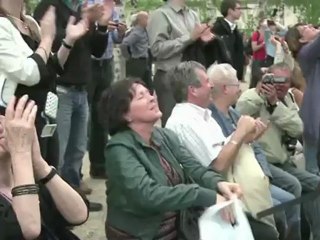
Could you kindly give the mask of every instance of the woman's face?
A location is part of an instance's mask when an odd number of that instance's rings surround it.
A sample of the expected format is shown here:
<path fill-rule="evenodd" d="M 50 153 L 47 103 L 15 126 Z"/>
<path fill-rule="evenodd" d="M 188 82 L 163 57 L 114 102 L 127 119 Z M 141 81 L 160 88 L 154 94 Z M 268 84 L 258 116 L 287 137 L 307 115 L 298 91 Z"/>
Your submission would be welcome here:
<path fill-rule="evenodd" d="M 9 152 L 8 151 L 7 142 L 5 138 L 4 124 L 5 118 L 3 115 L 0 115 L 0 159 L 5 156 L 7 156 Z"/>
<path fill-rule="evenodd" d="M 135 83 L 137 84 L 133 84 L 133 98 L 130 104 L 129 111 L 125 116 L 126 120 L 130 123 L 128 124 L 137 123 L 154 123 L 160 119 L 162 115 L 161 111 L 159 109 L 157 101 L 155 96 L 152 96 L 147 88 L 140 84 Z"/>
<path fill-rule="evenodd" d="M 303 43 L 307 43 L 313 40 L 318 36 L 319 32 L 320 31 L 312 26 L 314 25 L 300 25 L 302 26 L 298 26 L 298 30 L 301 36 L 300 41 L 301 42 Z"/>

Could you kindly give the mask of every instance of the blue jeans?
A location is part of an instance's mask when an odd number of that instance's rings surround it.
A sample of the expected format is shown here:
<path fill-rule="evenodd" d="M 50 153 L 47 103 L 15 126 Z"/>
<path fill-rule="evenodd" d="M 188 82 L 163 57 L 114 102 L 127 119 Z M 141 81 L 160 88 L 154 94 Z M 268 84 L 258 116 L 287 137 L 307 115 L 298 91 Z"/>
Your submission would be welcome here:
<path fill-rule="evenodd" d="M 76 89 L 58 86 L 57 90 L 59 98 L 59 104 L 57 116 L 57 124 L 59 139 L 59 146 L 60 152 L 59 161 L 59 170 L 63 178 L 70 184 L 79 187 L 81 178 L 80 174 L 84 156 L 86 151 L 87 139 L 87 131 L 88 115 L 89 111 L 87 99 L 87 92 L 84 90 L 78 90 Z"/>
<path fill-rule="evenodd" d="M 280 222 L 281 228 L 282 226 L 285 232 L 283 235 L 287 236 L 287 232 L 290 236 L 290 240 L 301 240 L 300 221 L 300 209 L 299 205 L 293 207 L 288 209 L 284 212 L 275 215 L 276 222 Z M 270 189 L 273 201 L 274 206 L 287 202 L 294 199 L 295 197 L 294 195 L 274 185 L 271 185 Z"/>
<path fill-rule="evenodd" d="M 307 194 L 311 192 L 317 191 L 320 183 L 320 176 L 312 174 L 304 170 L 299 169 L 291 162 L 289 161 L 284 164 L 277 166 L 282 170 L 290 175 L 292 180 L 288 181 L 289 178 L 274 174 L 272 170 L 270 169 L 273 176 L 273 181 L 277 177 L 277 182 L 279 185 L 272 181 L 272 183 L 278 186 L 287 191 L 292 193 L 296 196 L 294 189 L 292 187 L 292 183 L 297 180 L 300 184 L 300 188 L 303 194 Z M 312 201 L 309 201 L 302 204 L 306 218 L 310 226 L 313 237 L 313 240 L 320 240 L 320 198 L 317 198 Z"/>
<path fill-rule="evenodd" d="M 306 164 L 306 170 L 311 173 L 318 175 L 319 174 L 319 170 L 317 154 L 318 149 L 317 144 L 316 142 L 310 143 L 306 140 L 304 142 L 304 153 Z"/>

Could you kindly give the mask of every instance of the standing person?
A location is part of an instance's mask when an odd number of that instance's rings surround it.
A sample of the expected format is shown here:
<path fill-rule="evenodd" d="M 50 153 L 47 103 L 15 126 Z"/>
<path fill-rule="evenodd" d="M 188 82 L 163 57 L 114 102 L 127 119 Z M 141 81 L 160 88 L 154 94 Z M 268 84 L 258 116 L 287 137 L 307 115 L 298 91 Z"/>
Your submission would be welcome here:
<path fill-rule="evenodd" d="M 244 64 L 245 64 L 243 39 L 241 34 L 237 28 L 236 21 L 240 19 L 242 13 L 241 8 L 240 1 L 236 0 L 223 0 L 220 7 L 220 10 L 223 16 L 224 17 L 218 17 L 212 29 L 213 33 L 221 37 L 225 42 L 228 51 L 231 57 L 232 62 L 231 63 L 233 67 L 237 70 L 237 78 L 241 81 L 243 80 Z"/>
<path fill-rule="evenodd" d="M 104 147 L 108 140 L 108 132 L 105 131 L 99 122 L 98 118 L 97 107 L 98 101 L 100 100 L 102 92 L 110 86 L 114 79 L 114 61 L 113 52 L 115 43 L 121 43 L 126 30 L 126 25 L 119 22 L 119 15 L 113 8 L 112 15 L 112 21 L 109 21 L 108 26 L 108 36 L 106 40 L 107 42 L 107 48 L 101 57 L 92 56 L 91 64 L 92 68 L 92 78 L 88 85 L 88 99 L 90 106 L 90 117 L 89 148 L 90 174 L 92 178 L 102 179 L 106 178 L 105 172 L 105 168 Z"/>
<path fill-rule="evenodd" d="M 25 16 L 22 12 L 24 1 L 20 0 L 13 1 L 9 0 L 2 0 L 0 3 L 0 87 L 1 91 L 0 104 L 0 111 L 3 115 L 10 97 L 14 95 L 19 97 L 27 93 L 31 99 L 35 101 L 39 108 L 36 120 L 36 127 L 42 154 L 49 164 L 56 167 L 58 166 L 58 138 L 55 132 L 56 120 L 54 114 L 47 116 L 48 112 L 45 109 L 51 97 L 55 98 L 56 88 L 56 75 L 63 73 L 70 51 L 71 50 L 62 45 L 57 50 L 56 54 L 51 54 L 52 45 L 56 34 L 56 29 L 54 25 L 56 17 L 54 7 L 47 9 L 40 21 L 40 27 L 34 19 L 30 16 Z M 67 18 L 64 40 L 67 44 L 72 44 L 87 32 L 87 24 L 85 20 L 81 20 L 75 26 L 73 18 Z M 53 112 L 57 109 L 53 109 Z"/>
<path fill-rule="evenodd" d="M 257 30 L 252 34 L 251 41 L 251 45 L 253 53 L 252 59 L 251 78 L 250 84 L 250 88 L 256 87 L 258 81 L 259 81 L 258 77 L 256 77 L 261 70 L 261 68 L 266 67 L 266 60 L 267 56 L 266 51 L 265 36 L 265 32 L 264 19 L 263 19 L 259 21 Z"/>
<path fill-rule="evenodd" d="M 135 77 L 139 78 L 144 81 L 149 90 L 153 90 L 152 84 L 150 63 L 151 59 L 149 57 L 149 42 L 148 35 L 146 29 L 148 21 L 148 13 L 142 11 L 137 14 L 136 19 L 133 24 L 134 24 L 133 28 L 128 35 L 124 38 L 122 43 L 121 48 L 123 55 L 127 58 L 126 65 L 126 77 Z"/>
<path fill-rule="evenodd" d="M 297 24 L 295 26 L 289 29 L 286 35 L 286 41 L 293 56 L 299 63 L 306 82 L 306 87 L 303 96 L 303 100 L 301 110 L 301 115 L 304 125 L 304 131 L 303 135 L 304 139 L 304 150 L 306 161 L 306 169 L 310 172 L 319 175 L 320 147 L 320 109 L 318 105 L 320 97 L 319 93 L 320 85 L 320 61 L 319 57 L 320 47 L 320 31 L 311 25 Z"/>
<path fill-rule="evenodd" d="M 57 33 L 53 46 L 53 51 L 56 51 L 62 45 L 71 50 L 70 55 L 63 73 L 57 79 L 57 89 L 59 100 L 57 119 L 59 137 L 60 161 L 59 166 L 62 176 L 66 181 L 76 187 L 80 187 L 80 174 L 84 156 L 87 146 L 87 134 L 88 116 L 89 112 L 88 108 L 87 91 L 86 86 L 92 77 L 91 70 L 91 54 L 99 58 L 104 52 L 107 45 L 107 36 L 106 32 L 108 22 L 111 17 L 113 7 L 113 3 L 109 0 L 104 6 L 97 4 L 83 8 L 78 0 L 42 0 L 36 8 L 34 15 L 37 20 L 40 20 L 51 4 L 55 7 L 57 16 L 56 23 Z M 89 32 L 72 45 L 63 41 L 66 31 L 65 31 L 67 20 L 71 16 L 75 17 L 77 21 L 83 17 L 89 18 Z M 102 205 L 90 203 L 90 210 L 101 210 Z"/>
<path fill-rule="evenodd" d="M 165 75 L 170 68 L 174 67 L 180 63 L 184 49 L 201 37 L 203 39 L 207 42 L 211 40 L 213 36 L 210 32 L 207 25 L 200 25 L 200 21 L 196 13 L 186 6 L 186 0 L 164 0 L 165 4 L 154 12 L 151 16 L 147 28 L 151 53 L 155 61 L 156 72 L 153 80 L 154 86 L 158 99 L 159 106 L 162 113 L 162 126 L 165 126 L 165 124 L 170 115 L 175 103 L 172 93 L 168 84 L 167 83 Z"/>

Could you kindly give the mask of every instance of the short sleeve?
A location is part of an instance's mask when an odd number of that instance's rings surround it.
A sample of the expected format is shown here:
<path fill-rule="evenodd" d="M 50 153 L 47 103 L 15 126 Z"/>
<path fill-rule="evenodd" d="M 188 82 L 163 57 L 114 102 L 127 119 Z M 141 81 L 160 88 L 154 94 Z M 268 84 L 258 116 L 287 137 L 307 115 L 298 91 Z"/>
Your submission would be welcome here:
<path fill-rule="evenodd" d="M 23 237 L 22 232 L 15 213 L 10 202 L 7 201 L 4 197 L 0 195 L 0 240 L 8 240 L 6 239 L 14 240 L 23 239 Z"/>
<path fill-rule="evenodd" d="M 257 31 L 253 33 L 252 36 L 252 42 L 258 42 L 259 40 L 259 36 Z"/>

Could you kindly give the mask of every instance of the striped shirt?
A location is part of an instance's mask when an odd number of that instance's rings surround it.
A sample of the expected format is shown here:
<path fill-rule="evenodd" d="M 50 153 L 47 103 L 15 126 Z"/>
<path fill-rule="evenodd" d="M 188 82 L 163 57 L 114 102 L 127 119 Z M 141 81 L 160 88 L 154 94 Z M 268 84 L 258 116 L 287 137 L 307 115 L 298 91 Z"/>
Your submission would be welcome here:
<path fill-rule="evenodd" d="M 171 115 L 166 124 L 166 128 L 170 129 L 175 132 L 178 136 L 180 140 L 201 164 L 206 167 L 210 165 L 212 161 L 216 159 L 222 149 L 224 144 L 227 139 L 224 135 L 221 128 L 215 120 L 211 116 L 211 112 L 209 109 L 205 109 L 190 103 L 180 103 L 175 106 L 173 110 Z"/>

